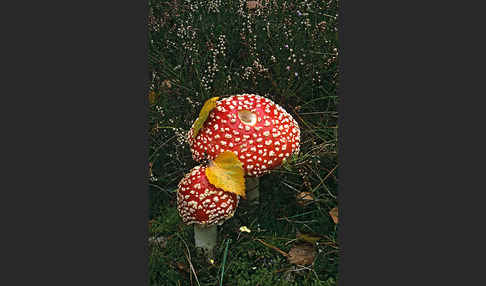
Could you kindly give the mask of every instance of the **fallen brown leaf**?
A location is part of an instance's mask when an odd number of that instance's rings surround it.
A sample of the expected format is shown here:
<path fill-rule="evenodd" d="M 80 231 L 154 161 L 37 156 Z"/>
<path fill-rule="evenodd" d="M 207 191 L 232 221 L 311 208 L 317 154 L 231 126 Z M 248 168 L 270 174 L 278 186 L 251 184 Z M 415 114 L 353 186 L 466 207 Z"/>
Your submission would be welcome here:
<path fill-rule="evenodd" d="M 338 222 L 338 207 L 334 207 L 329 213 L 335 224 L 339 223 Z"/>
<path fill-rule="evenodd" d="M 178 261 L 177 263 L 176 261 L 176 265 L 177 269 L 181 272 L 184 272 L 189 273 L 189 271 L 188 266 L 184 263 Z"/>
<path fill-rule="evenodd" d="M 157 96 L 155 92 L 154 91 L 150 91 L 148 95 L 149 101 L 150 104 L 154 104 Z"/>
<path fill-rule="evenodd" d="M 162 86 L 164 86 L 170 89 L 172 86 L 171 81 L 169 80 L 165 80 L 162 82 Z"/>
<path fill-rule="evenodd" d="M 301 205 L 299 206 L 303 206 L 307 205 L 315 200 L 310 192 L 301 192 L 296 195 L 297 204 Z"/>
<path fill-rule="evenodd" d="M 249 9 L 253 9 L 262 7 L 262 5 L 257 1 L 247 1 L 247 8 Z"/>
<path fill-rule="evenodd" d="M 149 162 L 149 176 L 152 177 L 153 175 L 153 174 L 152 170 L 153 164 L 152 162 Z"/>
<path fill-rule="evenodd" d="M 290 263 L 298 265 L 309 265 L 313 263 L 316 256 L 316 250 L 313 244 L 307 243 L 303 243 L 301 244 L 297 244 L 290 250 L 288 254 L 289 254 L 288 259 Z"/>

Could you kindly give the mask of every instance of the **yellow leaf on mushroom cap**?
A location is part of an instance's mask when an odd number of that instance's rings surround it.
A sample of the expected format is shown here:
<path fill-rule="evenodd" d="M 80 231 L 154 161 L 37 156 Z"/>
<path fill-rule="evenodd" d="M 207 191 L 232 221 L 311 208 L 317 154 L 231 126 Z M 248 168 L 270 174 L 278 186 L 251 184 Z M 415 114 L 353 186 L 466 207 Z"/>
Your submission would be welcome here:
<path fill-rule="evenodd" d="M 224 190 L 228 192 L 234 193 L 243 197 L 245 197 L 245 189 L 244 170 L 242 164 L 238 158 L 233 152 L 229 151 L 225 151 L 217 156 L 214 161 L 211 161 L 209 167 L 205 171 L 208 181 L 215 186 Z"/>
<path fill-rule="evenodd" d="M 204 103 L 204 104 L 199 114 L 199 116 L 196 120 L 194 124 L 193 131 L 193 137 L 194 139 L 197 135 L 199 131 L 203 126 L 204 123 L 207 119 L 212 109 L 216 107 L 217 103 L 216 103 L 219 98 L 220 97 L 214 97 L 209 99 Z"/>

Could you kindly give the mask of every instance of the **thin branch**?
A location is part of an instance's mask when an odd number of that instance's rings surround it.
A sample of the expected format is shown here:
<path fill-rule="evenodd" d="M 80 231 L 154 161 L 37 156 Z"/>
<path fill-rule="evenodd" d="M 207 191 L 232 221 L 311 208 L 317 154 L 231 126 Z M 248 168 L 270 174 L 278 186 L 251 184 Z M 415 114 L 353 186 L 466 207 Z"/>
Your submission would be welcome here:
<path fill-rule="evenodd" d="M 286 257 L 289 257 L 289 254 L 272 245 L 269 244 L 260 239 L 256 238 L 254 239 L 258 241 L 259 241 L 259 242 L 268 247 L 280 253 L 281 254 Z"/>

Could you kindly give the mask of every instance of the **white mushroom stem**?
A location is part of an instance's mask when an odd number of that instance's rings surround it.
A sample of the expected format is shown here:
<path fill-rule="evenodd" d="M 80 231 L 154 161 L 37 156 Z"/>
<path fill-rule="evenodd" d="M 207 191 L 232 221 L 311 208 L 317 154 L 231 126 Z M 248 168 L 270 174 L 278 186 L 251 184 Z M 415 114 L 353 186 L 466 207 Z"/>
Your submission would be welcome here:
<path fill-rule="evenodd" d="M 194 224 L 194 232 L 195 244 L 196 248 L 199 248 L 205 251 L 206 255 L 212 256 L 213 250 L 217 243 L 217 226 L 216 224 L 208 226 L 203 225 L 199 224 Z"/>
<path fill-rule="evenodd" d="M 252 204 L 259 204 L 259 198 L 260 194 L 259 189 L 259 178 L 257 177 L 247 177 L 245 181 L 246 187 L 246 197 L 248 201 Z"/>

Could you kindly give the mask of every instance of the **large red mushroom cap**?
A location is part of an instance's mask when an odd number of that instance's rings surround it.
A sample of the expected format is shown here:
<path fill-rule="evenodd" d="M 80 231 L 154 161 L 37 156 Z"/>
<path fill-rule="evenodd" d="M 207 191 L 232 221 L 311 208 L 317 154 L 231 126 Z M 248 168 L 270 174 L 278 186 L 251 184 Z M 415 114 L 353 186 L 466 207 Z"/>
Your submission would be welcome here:
<path fill-rule="evenodd" d="M 189 224 L 196 223 L 206 225 L 221 224 L 226 220 L 233 216 L 238 205 L 239 200 L 239 196 L 233 193 L 228 192 L 216 187 L 209 182 L 205 173 L 206 166 L 196 166 L 181 180 L 178 186 L 177 197 L 177 207 L 180 215 L 184 223 Z"/>
<path fill-rule="evenodd" d="M 300 130 L 298 124 L 288 112 L 268 98 L 253 94 L 235 95 L 216 101 L 216 105 L 210 112 L 208 117 L 200 129 L 196 131 L 194 123 L 189 132 L 188 137 L 193 159 L 198 162 L 207 159 L 212 160 L 219 154 L 225 151 L 231 151 L 236 154 L 242 163 L 246 174 L 252 176 L 260 176 L 281 165 L 283 160 L 292 154 L 299 152 L 300 144 Z"/>

